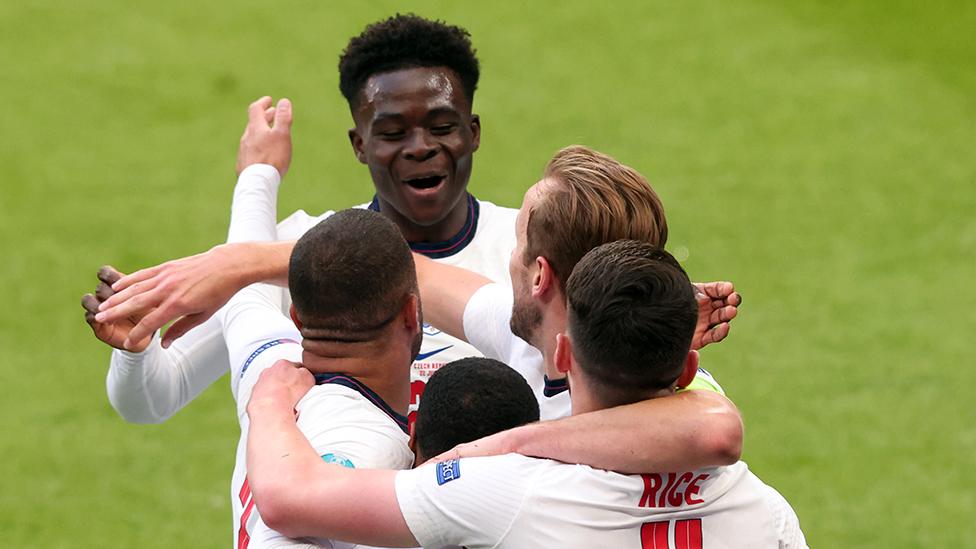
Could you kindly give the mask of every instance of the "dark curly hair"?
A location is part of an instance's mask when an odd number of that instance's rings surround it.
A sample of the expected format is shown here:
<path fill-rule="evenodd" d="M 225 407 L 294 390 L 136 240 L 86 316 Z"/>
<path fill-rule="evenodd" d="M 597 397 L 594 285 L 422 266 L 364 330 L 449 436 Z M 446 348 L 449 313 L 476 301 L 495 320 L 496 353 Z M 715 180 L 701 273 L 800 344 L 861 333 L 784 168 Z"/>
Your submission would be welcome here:
<path fill-rule="evenodd" d="M 358 95 L 368 79 L 375 74 L 409 68 L 424 67 L 446 67 L 454 71 L 460 79 L 467 99 L 471 104 L 480 74 L 478 61 L 467 30 L 441 21 L 431 20 L 412 14 L 398 14 L 385 20 L 371 24 L 358 36 L 352 38 L 339 60 L 340 91 L 353 108 L 358 100 Z"/>
<path fill-rule="evenodd" d="M 449 450 L 459 444 L 473 441 L 492 434 L 539 420 L 539 406 L 531 388 L 520 374 L 503 363 L 485 357 L 467 357 L 442 366 L 427 382 L 416 416 L 415 439 L 418 461 L 426 460 Z"/>

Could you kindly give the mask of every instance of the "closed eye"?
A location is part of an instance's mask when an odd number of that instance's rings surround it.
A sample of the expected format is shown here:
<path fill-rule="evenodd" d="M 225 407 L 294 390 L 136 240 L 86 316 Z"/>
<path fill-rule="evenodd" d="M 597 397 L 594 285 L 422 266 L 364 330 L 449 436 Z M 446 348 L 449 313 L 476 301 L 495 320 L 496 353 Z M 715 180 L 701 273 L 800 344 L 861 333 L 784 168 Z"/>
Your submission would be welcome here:
<path fill-rule="evenodd" d="M 431 133 L 435 135 L 445 135 L 450 133 L 456 130 L 457 126 L 456 124 L 444 124 L 431 127 Z"/>

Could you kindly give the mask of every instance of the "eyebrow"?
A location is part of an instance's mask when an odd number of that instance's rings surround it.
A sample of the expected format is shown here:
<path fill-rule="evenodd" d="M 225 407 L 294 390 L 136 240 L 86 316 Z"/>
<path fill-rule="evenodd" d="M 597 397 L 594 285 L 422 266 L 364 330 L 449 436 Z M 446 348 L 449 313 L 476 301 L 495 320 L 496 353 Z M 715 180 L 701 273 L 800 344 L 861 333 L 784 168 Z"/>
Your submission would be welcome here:
<path fill-rule="evenodd" d="M 455 108 L 447 106 L 443 106 L 433 108 L 426 114 L 425 119 L 429 119 L 444 115 L 459 116 L 460 118 L 460 112 Z M 404 115 L 396 112 L 379 112 L 373 115 L 372 122 L 374 123 L 387 120 L 392 120 L 399 121 L 404 119 Z"/>

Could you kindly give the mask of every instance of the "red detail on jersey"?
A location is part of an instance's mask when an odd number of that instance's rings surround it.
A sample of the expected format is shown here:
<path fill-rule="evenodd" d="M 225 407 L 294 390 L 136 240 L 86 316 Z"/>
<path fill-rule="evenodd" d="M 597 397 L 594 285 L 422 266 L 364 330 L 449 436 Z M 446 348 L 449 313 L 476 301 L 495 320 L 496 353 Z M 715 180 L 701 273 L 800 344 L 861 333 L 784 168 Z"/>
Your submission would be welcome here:
<path fill-rule="evenodd" d="M 641 476 L 644 483 L 644 489 L 639 503 L 639 507 L 656 507 L 656 495 L 663 482 L 661 476 L 658 474 L 642 474 Z"/>
<path fill-rule="evenodd" d="M 710 476 L 707 474 L 700 474 L 693 480 L 685 490 L 684 495 L 684 500 L 687 505 L 691 505 L 704 503 L 704 499 L 692 499 L 692 496 L 699 494 L 701 488 L 700 483 L 707 479 Z"/>
<path fill-rule="evenodd" d="M 677 520 L 674 527 L 675 534 L 675 545 L 677 549 L 702 549 L 702 530 L 701 519 Z"/>
<path fill-rule="evenodd" d="M 698 497 L 702 488 L 700 483 L 708 478 L 709 474 L 700 474 L 696 476 L 690 472 L 684 472 L 679 475 L 675 473 L 668 473 L 666 484 L 661 474 L 653 473 L 640 475 L 643 481 L 644 486 L 638 506 L 651 508 L 666 507 L 679 507 L 683 505 L 693 505 L 703 503 L 703 499 Z"/>
<path fill-rule="evenodd" d="M 243 484 L 239 493 L 239 498 L 242 505 L 245 505 L 247 500 L 250 498 L 250 492 L 248 479 L 245 477 Z"/>
<path fill-rule="evenodd" d="M 692 480 L 693 476 L 691 473 L 685 471 L 669 489 L 667 495 L 667 504 L 672 507 L 677 507 L 681 505 L 683 500 L 683 493 L 676 491 L 681 484 L 687 484 Z"/>
<path fill-rule="evenodd" d="M 658 522 L 644 523 L 641 527 L 640 536 L 641 534 L 641 545 L 642 549 L 669 549 L 668 539 L 669 523 L 667 520 L 662 522 Z"/>
<path fill-rule="evenodd" d="M 642 549 L 669 549 L 669 531 L 672 524 L 674 525 L 674 549 L 703 549 L 701 519 L 688 519 L 686 520 L 651 522 L 642 524 L 640 532 Z"/>
<path fill-rule="evenodd" d="M 239 496 L 244 509 L 241 518 L 238 536 L 238 549 L 247 549 L 250 539 L 246 526 L 250 516 L 254 508 L 255 503 L 250 491 L 248 479 L 245 477 Z"/>
<path fill-rule="evenodd" d="M 425 389 L 425 381 L 419 380 L 412 380 L 410 386 L 410 407 L 413 408 L 419 406 L 419 402 Z M 408 412 L 408 427 L 412 426 L 416 420 L 416 410 Z"/>

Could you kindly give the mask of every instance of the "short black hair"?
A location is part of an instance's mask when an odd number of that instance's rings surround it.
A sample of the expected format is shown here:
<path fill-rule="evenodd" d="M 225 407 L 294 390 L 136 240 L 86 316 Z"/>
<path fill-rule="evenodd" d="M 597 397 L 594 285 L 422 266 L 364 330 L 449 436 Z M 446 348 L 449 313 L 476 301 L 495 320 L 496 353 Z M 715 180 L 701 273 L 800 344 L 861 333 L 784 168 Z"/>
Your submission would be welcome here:
<path fill-rule="evenodd" d="M 364 341 L 374 338 L 402 309 L 409 294 L 417 295 L 417 282 L 413 258 L 408 245 L 395 225 L 379 213 L 364 209 L 348 209 L 337 212 L 313 227 L 298 240 L 291 255 L 288 276 L 289 288 L 296 311 L 304 329 L 313 329 L 324 338 L 340 341 Z"/>
<path fill-rule="evenodd" d="M 489 358 L 471 357 L 454 361 L 440 368 L 427 382 L 417 413 L 415 427 L 415 443 L 418 456 L 428 459 L 447 451 L 462 443 L 469 442 L 495 433 L 539 420 L 539 407 L 533 392 L 523 377 L 504 363 Z"/>
<path fill-rule="evenodd" d="M 670 387 L 682 373 L 697 320 L 697 304 L 693 287 L 686 273 L 669 253 L 648 243 L 631 240 L 621 240 L 596 247 L 577 264 L 567 283 L 569 333 L 576 361 L 605 404 L 614 405 L 643 400 L 651 392 Z"/>
<path fill-rule="evenodd" d="M 361 34 L 351 39 L 339 60 L 340 90 L 353 109 L 358 101 L 358 95 L 369 78 L 376 74 L 410 68 L 425 67 L 447 67 L 458 75 L 469 103 L 472 104 L 480 73 L 479 64 L 467 30 L 436 20 L 430 20 L 413 14 L 397 15 L 368 25 Z"/>

